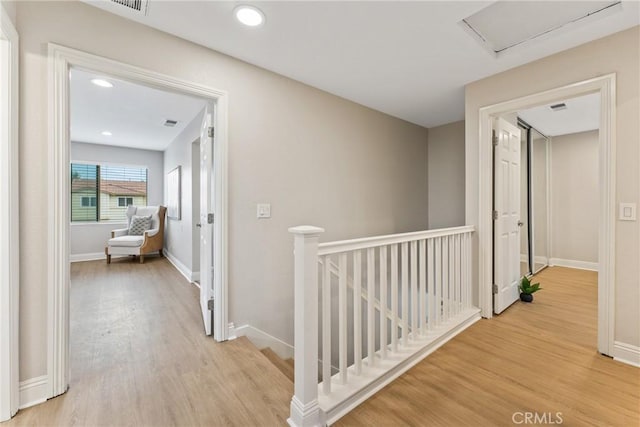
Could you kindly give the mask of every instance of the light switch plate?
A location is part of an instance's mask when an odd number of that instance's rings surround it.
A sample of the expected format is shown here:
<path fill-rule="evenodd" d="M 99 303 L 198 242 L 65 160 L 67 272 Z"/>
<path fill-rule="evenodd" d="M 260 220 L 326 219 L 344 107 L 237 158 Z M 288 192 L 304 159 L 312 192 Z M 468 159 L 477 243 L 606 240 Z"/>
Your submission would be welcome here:
<path fill-rule="evenodd" d="M 636 221 L 636 203 L 620 203 L 619 210 L 619 220 L 624 221 Z"/>
<path fill-rule="evenodd" d="M 266 219 L 271 217 L 271 205 L 269 204 L 258 204 L 257 207 L 257 218 L 262 219 Z"/>

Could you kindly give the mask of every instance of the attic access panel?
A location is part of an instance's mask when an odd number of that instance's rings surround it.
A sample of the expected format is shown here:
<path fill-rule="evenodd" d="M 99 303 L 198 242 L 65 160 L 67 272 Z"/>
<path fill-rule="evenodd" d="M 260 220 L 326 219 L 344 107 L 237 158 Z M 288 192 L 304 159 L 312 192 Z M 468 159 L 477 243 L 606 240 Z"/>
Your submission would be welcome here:
<path fill-rule="evenodd" d="M 462 20 L 462 24 L 489 50 L 497 54 L 521 44 L 560 29 L 568 25 L 599 14 L 605 17 L 606 13 L 621 9 L 621 1 L 516 1 L 500 0 Z"/>

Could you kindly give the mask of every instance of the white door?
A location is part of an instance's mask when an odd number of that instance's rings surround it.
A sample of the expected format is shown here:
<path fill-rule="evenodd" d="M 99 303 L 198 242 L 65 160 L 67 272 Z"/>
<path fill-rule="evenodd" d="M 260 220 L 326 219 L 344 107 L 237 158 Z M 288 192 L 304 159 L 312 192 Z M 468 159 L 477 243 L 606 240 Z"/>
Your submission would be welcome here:
<path fill-rule="evenodd" d="M 522 224 L 520 216 L 520 182 L 521 152 L 520 129 L 499 117 L 494 124 L 495 139 L 494 148 L 494 298 L 493 305 L 495 313 L 500 313 L 518 299 L 519 295 L 518 287 L 520 276 L 520 229 Z"/>
<path fill-rule="evenodd" d="M 200 302 L 206 335 L 211 335 L 212 331 L 212 306 L 214 281 L 213 268 L 213 248 L 214 244 L 213 209 L 214 202 L 213 195 L 213 159 L 212 112 L 211 106 L 206 106 L 204 113 L 200 138 Z"/>

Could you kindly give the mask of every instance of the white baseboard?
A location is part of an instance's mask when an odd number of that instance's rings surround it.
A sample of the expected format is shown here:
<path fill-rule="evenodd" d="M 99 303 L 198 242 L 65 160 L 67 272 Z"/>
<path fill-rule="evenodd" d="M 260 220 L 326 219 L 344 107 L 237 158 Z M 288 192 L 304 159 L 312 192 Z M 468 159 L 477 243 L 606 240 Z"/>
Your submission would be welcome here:
<path fill-rule="evenodd" d="M 46 401 L 48 397 L 48 379 L 47 374 L 20 382 L 19 387 L 19 409 L 22 409 L 42 403 Z"/>
<path fill-rule="evenodd" d="M 176 257 L 165 248 L 164 247 L 163 253 L 169 262 L 184 276 L 186 280 L 192 283 L 196 280 L 199 280 L 199 271 L 197 274 L 197 278 L 198 279 L 194 278 L 194 273 Z"/>
<path fill-rule="evenodd" d="M 613 356 L 614 360 L 634 366 L 640 367 L 640 347 L 616 341 L 614 343 Z"/>
<path fill-rule="evenodd" d="M 558 266 L 572 268 L 587 270 L 598 271 L 598 262 L 590 262 L 574 260 L 570 260 L 557 258 L 549 258 L 549 266 Z"/>
<path fill-rule="evenodd" d="M 294 354 L 294 347 L 291 345 L 261 330 L 250 325 L 244 325 L 236 328 L 232 322 L 229 326 L 229 339 L 233 339 L 238 337 L 245 336 L 259 349 L 263 349 L 268 347 L 272 349 L 280 358 L 285 359 L 293 358 Z"/>
<path fill-rule="evenodd" d="M 547 265 L 549 261 L 547 257 L 540 256 L 536 256 L 535 258 L 534 256 L 534 263 Z M 520 254 L 520 261 L 523 262 L 528 262 L 528 255 L 526 254 Z"/>

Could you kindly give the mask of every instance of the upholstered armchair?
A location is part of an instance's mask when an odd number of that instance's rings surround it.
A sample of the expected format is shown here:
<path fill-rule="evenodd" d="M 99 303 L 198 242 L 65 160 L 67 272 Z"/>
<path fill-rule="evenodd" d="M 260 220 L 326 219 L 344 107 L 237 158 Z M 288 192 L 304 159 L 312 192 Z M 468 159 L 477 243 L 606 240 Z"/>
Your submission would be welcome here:
<path fill-rule="evenodd" d="M 144 256 L 153 252 L 158 251 L 159 255 L 163 257 L 164 226 L 166 207 L 162 206 L 134 206 L 130 205 L 127 209 L 127 228 L 112 230 L 111 237 L 105 249 L 105 253 L 107 258 L 107 264 L 111 264 L 111 255 L 128 255 L 139 256 L 140 263 L 144 263 Z M 140 229 L 140 223 L 146 221 L 150 215 L 151 219 L 148 229 Z"/>

